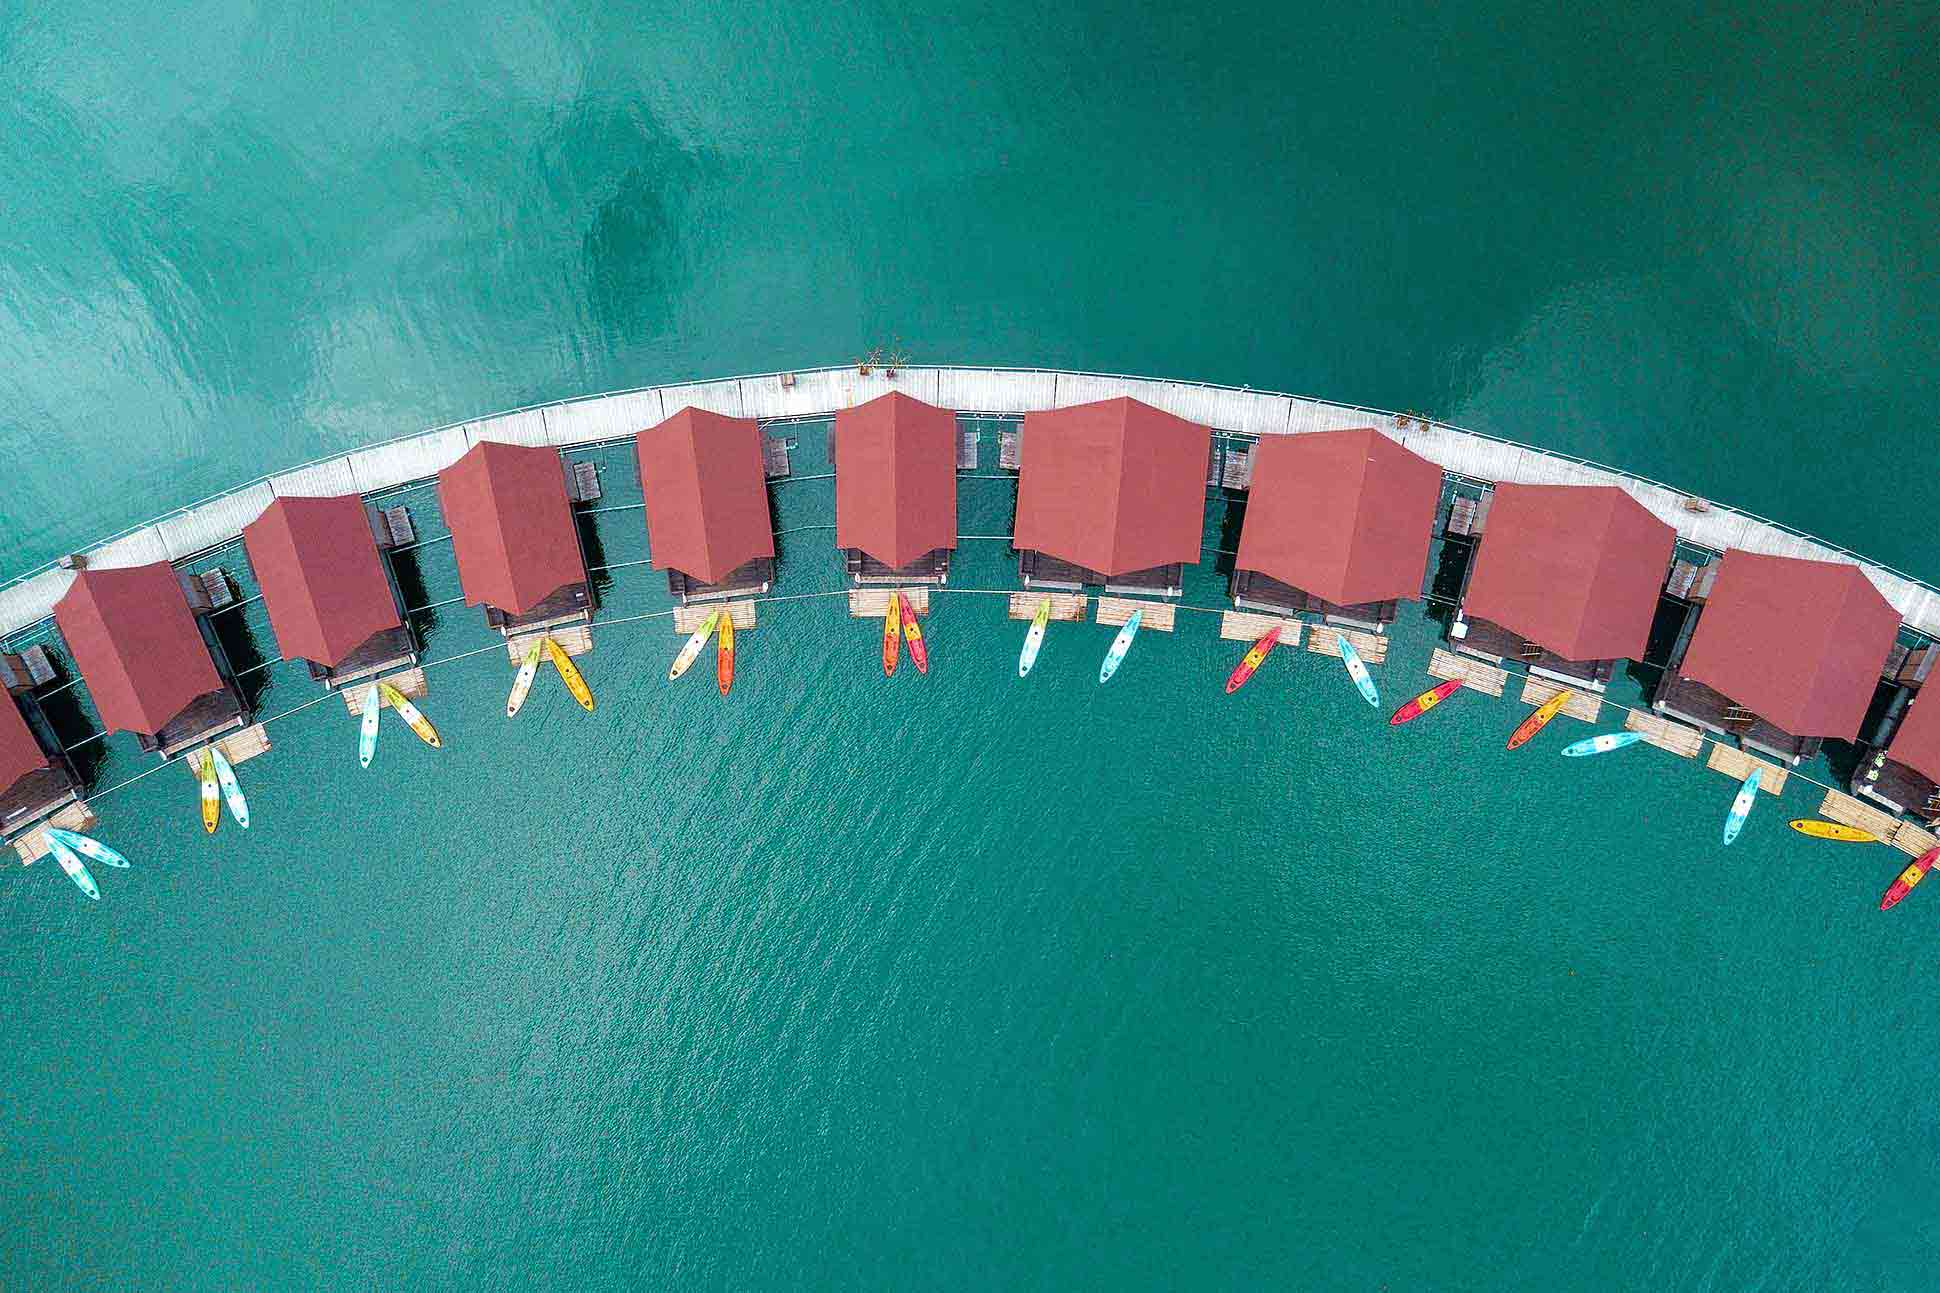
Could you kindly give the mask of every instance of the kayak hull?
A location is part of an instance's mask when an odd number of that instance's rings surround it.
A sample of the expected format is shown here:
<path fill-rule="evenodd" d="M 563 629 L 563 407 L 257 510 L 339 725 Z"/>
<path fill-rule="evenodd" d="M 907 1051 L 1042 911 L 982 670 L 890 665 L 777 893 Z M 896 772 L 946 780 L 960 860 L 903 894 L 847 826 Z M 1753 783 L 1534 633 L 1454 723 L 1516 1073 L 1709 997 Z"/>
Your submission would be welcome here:
<path fill-rule="evenodd" d="M 1838 823 L 1814 819 L 1793 819 L 1788 824 L 1790 828 L 1808 837 L 1846 843 L 1876 843 L 1881 842 L 1878 836 L 1858 828 Z"/>
<path fill-rule="evenodd" d="M 371 684 L 365 692 L 362 707 L 359 740 L 359 758 L 360 766 L 367 769 L 373 760 L 379 732 L 379 722 L 382 705 L 381 697 L 377 685 Z"/>
<path fill-rule="evenodd" d="M 507 719 L 515 717 L 525 702 L 535 679 L 542 652 L 542 643 L 536 641 L 528 650 L 522 661 L 509 695 L 506 708 Z"/>
<path fill-rule="evenodd" d="M 1226 694 L 1231 695 L 1247 683 L 1278 644 L 1282 629 L 1276 624 L 1259 638 L 1230 673 L 1225 686 Z"/>
<path fill-rule="evenodd" d="M 49 848 L 63 871 L 89 899 L 99 901 L 100 893 L 92 877 L 79 857 L 63 843 L 50 835 L 48 839 Z"/>
<path fill-rule="evenodd" d="M 1723 843 L 1727 846 L 1731 845 L 1739 835 L 1754 805 L 1762 773 L 1762 769 L 1754 768 L 1745 779 L 1734 799 L 1723 829 Z"/>
<path fill-rule="evenodd" d="M 1630 746 L 1642 740 L 1641 732 L 1622 732 L 1601 734 L 1575 742 L 1565 747 L 1561 753 L 1567 757 L 1583 757 L 1607 753 Z"/>
<path fill-rule="evenodd" d="M 674 681 L 684 674 L 700 655 L 708 640 L 715 632 L 720 613 L 717 609 L 710 614 L 690 636 L 676 657 L 668 672 L 668 682 Z"/>
<path fill-rule="evenodd" d="M 1396 710 L 1390 718 L 1390 726 L 1399 726 L 1415 720 L 1438 706 L 1462 687 L 1460 680 L 1450 680 L 1415 696 Z"/>
<path fill-rule="evenodd" d="M 717 685 L 720 695 L 725 698 L 729 695 L 734 680 L 735 662 L 734 628 L 730 616 L 724 613 L 720 618 L 718 626 L 717 655 Z"/>
<path fill-rule="evenodd" d="M 219 748 L 211 747 L 211 755 L 222 796 L 232 816 L 240 828 L 248 829 L 250 822 L 248 805 L 230 764 Z"/>
<path fill-rule="evenodd" d="M 1923 880 L 1926 874 L 1940 858 L 1940 848 L 1934 848 L 1922 855 L 1906 868 L 1883 896 L 1880 905 L 1880 911 L 1888 910 L 1899 903 L 1909 892 Z"/>
<path fill-rule="evenodd" d="M 1041 600 L 1033 616 L 1019 657 L 1018 672 L 1020 678 L 1027 677 L 1034 667 L 1043 643 L 1051 611 L 1051 603 L 1048 597 Z"/>
<path fill-rule="evenodd" d="M 220 825 L 221 813 L 221 795 L 210 751 L 205 751 L 199 765 L 201 812 L 202 823 L 207 834 L 214 834 Z"/>
<path fill-rule="evenodd" d="M 901 619 L 900 598 L 892 595 L 888 600 L 884 617 L 881 644 L 881 663 L 885 677 L 893 676 L 899 660 L 901 639 Z"/>
<path fill-rule="evenodd" d="M 388 683 L 379 683 L 381 693 L 412 731 L 426 744 L 435 749 L 442 748 L 441 738 L 429 719 L 396 687 Z"/>
<path fill-rule="evenodd" d="M 582 673 L 570 656 L 555 640 L 548 636 L 543 639 L 544 649 L 560 678 L 576 702 L 587 712 L 592 712 L 595 707 L 594 698 Z"/>
<path fill-rule="evenodd" d="M 1349 675 L 1357 689 L 1370 706 L 1378 707 L 1380 702 L 1377 688 L 1365 663 L 1358 651 L 1344 633 L 1337 633 L 1336 638 L 1342 659 Z"/>
<path fill-rule="evenodd" d="M 51 840 L 58 840 L 89 860 L 98 861 L 108 866 L 126 869 L 130 864 L 123 855 L 90 837 L 56 827 L 49 827 L 47 833 Z"/>
<path fill-rule="evenodd" d="M 927 675 L 927 647 L 916 612 L 903 593 L 899 591 L 895 594 L 895 600 L 899 604 L 902 632 L 918 674 Z"/>
<path fill-rule="evenodd" d="M 1566 705 L 1572 694 L 1567 688 L 1548 699 L 1529 716 L 1521 722 L 1508 739 L 1505 749 L 1514 750 L 1526 743 L 1545 727 Z"/>
<path fill-rule="evenodd" d="M 1101 685 L 1109 681 L 1121 665 L 1135 638 L 1142 622 L 1142 609 L 1133 611 L 1114 639 L 1101 665 L 1098 681 Z"/>

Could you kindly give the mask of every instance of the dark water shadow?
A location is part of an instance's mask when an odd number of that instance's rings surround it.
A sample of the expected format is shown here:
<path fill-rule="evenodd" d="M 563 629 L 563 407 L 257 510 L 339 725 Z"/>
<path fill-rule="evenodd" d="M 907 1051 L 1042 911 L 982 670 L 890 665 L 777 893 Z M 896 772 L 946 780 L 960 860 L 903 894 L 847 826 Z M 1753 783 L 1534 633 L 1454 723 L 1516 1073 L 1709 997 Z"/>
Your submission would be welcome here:
<path fill-rule="evenodd" d="M 608 564 L 606 552 L 595 517 L 579 507 L 574 507 L 573 512 L 578 538 L 586 567 L 595 605 L 603 603 L 607 591 L 613 584 L 612 572 L 601 568 Z"/>
<path fill-rule="evenodd" d="M 236 612 L 213 614 L 206 619 L 232 672 L 233 679 L 247 709 L 253 714 L 269 682 L 268 670 L 275 657 L 267 655 L 259 644 L 245 617 Z"/>
<path fill-rule="evenodd" d="M 388 554 L 404 608 L 425 608 L 432 601 L 427 588 L 422 567 L 417 559 L 415 550 L 393 550 Z M 430 634 L 439 622 L 439 612 L 427 609 L 407 609 L 405 618 L 416 636 L 421 650 L 427 646 Z"/>

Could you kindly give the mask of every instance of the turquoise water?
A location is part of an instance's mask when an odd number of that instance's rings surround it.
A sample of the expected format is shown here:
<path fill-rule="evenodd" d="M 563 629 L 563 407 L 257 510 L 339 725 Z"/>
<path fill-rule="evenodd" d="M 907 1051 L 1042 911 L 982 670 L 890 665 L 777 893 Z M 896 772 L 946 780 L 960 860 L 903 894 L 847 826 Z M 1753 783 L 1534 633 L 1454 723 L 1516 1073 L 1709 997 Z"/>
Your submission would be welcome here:
<path fill-rule="evenodd" d="M 1731 784 L 1652 749 L 1579 762 L 1499 748 L 1518 707 L 1469 696 L 1395 734 L 1328 659 L 1285 651 L 1236 699 L 1218 689 L 1235 653 L 1204 613 L 1142 638 L 1109 689 L 1093 681 L 1111 629 L 1058 625 L 1028 683 L 997 595 L 939 598 L 930 677 L 880 678 L 873 629 L 824 596 L 764 605 L 727 706 L 700 675 L 665 685 L 666 606 L 636 510 L 598 516 L 596 564 L 611 565 L 586 717 L 551 685 L 508 727 L 502 651 L 462 605 L 425 611 L 439 755 L 389 725 L 370 773 L 354 766 L 355 726 L 292 667 L 257 669 L 275 750 L 243 767 L 256 824 L 203 840 L 187 775 L 168 768 L 102 797 L 103 834 L 137 861 L 89 905 L 49 866 L 0 885 L 4 1286 L 1929 1287 L 1937 1026 L 1915 979 L 1933 942 L 1924 890 L 1887 919 L 1873 910 L 1898 858 L 1799 842 L 1782 824 L 1818 802 L 1804 782 L 1763 803 L 1728 855 L 1714 845 Z M 225 2 L 0 13 L 0 569 L 20 570 L 165 508 L 333 450 L 532 400 L 693 376 L 837 362 L 883 344 L 922 360 L 1063 365 L 1251 383 L 1433 415 L 1614 462 L 1797 525 L 1931 579 L 1932 473 L 1918 469 L 1937 393 L 1938 27 L 1932 12 L 1475 8 L 1458 15 L 1335 9 L 446 6 L 313 5 L 291 14 Z M 784 595 L 838 589 L 816 423 L 777 497 Z M 456 593 L 433 497 L 418 490 L 417 606 Z M 1409 614 L 1379 681 L 1392 702 L 1420 683 L 1432 625 Z M 969 591 L 1013 583 L 1001 541 L 968 540 L 953 583 Z M 963 532 L 1007 531 L 1010 484 L 964 482 Z M 104 789 L 149 768 L 120 738 L 83 747 Z M 1221 503 L 1186 602 L 1217 606 Z M 255 603 L 224 625 L 245 654 L 276 655 Z M 625 451 L 604 455 L 612 505 L 638 497 Z"/>

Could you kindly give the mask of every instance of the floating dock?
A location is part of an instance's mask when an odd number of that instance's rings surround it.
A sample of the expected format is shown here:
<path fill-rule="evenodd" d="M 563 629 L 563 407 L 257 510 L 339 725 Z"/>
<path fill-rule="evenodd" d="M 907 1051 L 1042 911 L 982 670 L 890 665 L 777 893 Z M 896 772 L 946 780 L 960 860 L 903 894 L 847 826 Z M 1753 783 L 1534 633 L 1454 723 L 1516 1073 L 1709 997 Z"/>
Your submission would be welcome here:
<path fill-rule="evenodd" d="M 87 834 L 97 826 L 99 820 L 83 800 L 69 803 L 10 842 L 24 865 L 30 865 L 48 854 L 47 831 L 51 827 Z"/>
<path fill-rule="evenodd" d="M 1141 612 L 1141 628 L 1165 632 L 1174 632 L 1176 607 L 1173 603 L 1148 600 L 1102 596 L 1097 599 L 1095 618 L 1097 624 L 1116 627 L 1124 625 L 1135 610 Z"/>
<path fill-rule="evenodd" d="M 1585 722 L 1595 723 L 1601 714 L 1602 698 L 1595 693 L 1572 687 L 1570 697 L 1559 713 Z M 1519 699 L 1526 705 L 1541 706 L 1565 688 L 1559 685 L 1533 676 L 1526 677 Z"/>
<path fill-rule="evenodd" d="M 1624 725 L 1627 730 L 1641 733 L 1644 742 L 1685 758 L 1694 758 L 1701 753 L 1705 742 L 1704 734 L 1699 730 L 1648 712 L 1632 710 L 1626 716 Z"/>
<path fill-rule="evenodd" d="M 851 617 L 881 619 L 887 615 L 889 599 L 893 592 L 902 592 L 912 608 L 919 616 L 929 614 L 930 585 L 914 585 L 897 588 L 889 587 L 865 587 L 853 589 L 848 593 L 848 609 Z M 737 620 L 735 625 L 738 630 L 742 625 Z"/>
<path fill-rule="evenodd" d="M 1306 648 L 1309 652 L 1341 659 L 1339 643 L 1343 637 L 1351 644 L 1364 663 L 1370 666 L 1385 664 L 1389 643 L 1386 635 L 1374 634 L 1327 625 L 1311 625 L 1308 630 Z"/>
<path fill-rule="evenodd" d="M 1755 758 L 1734 747 L 1719 743 L 1713 745 L 1705 766 L 1736 781 L 1741 781 L 1748 776 L 1754 767 L 1761 770 L 1760 791 L 1776 795 L 1781 794 L 1789 775 L 1788 770 L 1768 761 Z"/>
<path fill-rule="evenodd" d="M 534 644 L 549 636 L 571 657 L 578 657 L 589 653 L 593 645 L 591 625 L 583 623 L 553 626 L 543 630 L 515 635 L 507 639 L 508 658 L 514 665 L 521 665 L 527 653 Z"/>
<path fill-rule="evenodd" d="M 686 605 L 675 608 L 672 618 L 672 626 L 677 635 L 686 636 L 698 630 L 711 613 L 723 609 L 737 632 L 753 629 L 757 622 L 755 601 L 751 599 L 738 599 L 722 603 L 707 603 Z"/>
<path fill-rule="evenodd" d="M 423 668 L 411 668 L 382 676 L 381 678 L 363 680 L 339 690 L 351 717 L 362 717 L 365 697 L 371 685 L 377 682 L 388 683 L 408 699 L 414 700 L 428 696 L 428 681 Z M 379 693 L 379 708 L 392 704 Z"/>
<path fill-rule="evenodd" d="M 1089 600 L 1085 594 L 1040 592 L 1035 590 L 1010 593 L 1008 601 L 1008 618 L 1016 620 L 1032 621 L 1040 603 L 1047 598 L 1051 601 L 1051 621 L 1078 622 L 1084 620 Z"/>
<path fill-rule="evenodd" d="M 1220 624 L 1220 639 L 1253 643 L 1276 626 L 1281 630 L 1280 645 L 1290 647 L 1299 646 L 1307 624 L 1299 619 L 1245 611 L 1230 610 L 1222 613 Z"/>
<path fill-rule="evenodd" d="M 1433 651 L 1428 668 L 1430 676 L 1449 681 L 1460 681 L 1466 686 L 1492 697 L 1501 697 L 1509 676 L 1506 671 L 1478 660 L 1437 647 Z"/>
<path fill-rule="evenodd" d="M 1919 856 L 1936 846 L 1936 837 L 1928 831 L 1836 790 L 1828 790 L 1819 807 L 1819 815 L 1825 819 L 1870 832 L 1886 843 L 1913 857 Z"/>

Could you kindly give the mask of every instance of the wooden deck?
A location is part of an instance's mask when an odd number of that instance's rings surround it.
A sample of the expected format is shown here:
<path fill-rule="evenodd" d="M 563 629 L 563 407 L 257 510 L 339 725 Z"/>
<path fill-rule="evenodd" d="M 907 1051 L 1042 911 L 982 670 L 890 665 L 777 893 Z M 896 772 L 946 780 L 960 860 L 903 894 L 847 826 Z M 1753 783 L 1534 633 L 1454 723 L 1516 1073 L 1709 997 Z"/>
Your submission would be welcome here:
<path fill-rule="evenodd" d="M 1586 722 L 1596 722 L 1600 715 L 1602 698 L 1595 693 L 1570 688 L 1571 696 L 1559 713 Z M 1563 688 L 1549 681 L 1531 676 L 1526 678 L 1519 698 L 1523 704 L 1539 706 L 1554 697 Z"/>
<path fill-rule="evenodd" d="M 1819 807 L 1819 815 L 1825 819 L 1867 831 L 1911 857 L 1918 857 L 1940 842 L 1933 834 L 1911 823 L 1836 790 L 1828 790 Z"/>
<path fill-rule="evenodd" d="M 264 725 L 260 724 L 230 733 L 209 744 L 216 746 L 232 766 L 237 766 L 266 752 L 271 748 Z M 200 752 L 204 745 L 186 753 L 178 759 L 192 778 L 200 779 Z"/>
<path fill-rule="evenodd" d="M 1040 592 L 1035 590 L 1010 593 L 1008 600 L 1008 618 L 1027 621 L 1034 618 L 1038 606 L 1046 597 L 1051 601 L 1051 621 L 1078 622 L 1084 619 L 1089 600 L 1085 594 Z"/>
<path fill-rule="evenodd" d="M 1433 652 L 1428 668 L 1429 675 L 1444 680 L 1459 680 L 1469 687 L 1493 697 L 1501 697 L 1508 681 L 1507 671 L 1469 657 L 1438 647 Z"/>
<path fill-rule="evenodd" d="M 886 616 L 891 592 L 900 591 L 907 597 L 911 608 L 920 616 L 929 613 L 930 588 L 927 584 L 897 588 L 887 587 L 864 587 L 851 590 L 848 595 L 849 614 L 853 617 L 881 619 Z"/>
<path fill-rule="evenodd" d="M 1696 729 L 1650 713 L 1632 710 L 1627 714 L 1624 725 L 1627 730 L 1641 732 L 1644 742 L 1682 757 L 1695 758 L 1702 750 L 1704 743 L 1703 733 Z"/>
<path fill-rule="evenodd" d="M 428 695 L 428 680 L 423 668 L 412 668 L 355 684 L 339 691 L 352 717 L 362 717 L 366 692 L 372 683 L 379 681 L 388 682 L 408 699 L 415 700 Z M 380 695 L 380 707 L 388 706 L 391 702 Z"/>
<path fill-rule="evenodd" d="M 91 832 L 98 825 L 98 819 L 83 800 L 65 806 L 12 841 L 12 846 L 21 858 L 23 865 L 30 865 L 49 853 L 47 843 L 47 828 L 52 827 L 83 833 Z"/>
<path fill-rule="evenodd" d="M 1135 610 L 1141 612 L 1141 628 L 1165 632 L 1174 632 L 1176 605 L 1172 603 L 1104 596 L 1097 599 L 1095 619 L 1098 624 L 1109 626 L 1123 626 Z"/>
<path fill-rule="evenodd" d="M 740 599 L 723 603 L 687 605 L 675 608 L 672 617 L 672 627 L 677 634 L 686 635 L 696 631 L 712 612 L 725 608 L 736 631 L 749 630 L 757 626 L 756 603 L 751 599 Z"/>
<path fill-rule="evenodd" d="M 583 623 L 556 627 L 541 632 L 521 634 L 507 639 L 508 659 L 515 665 L 522 664 L 526 653 L 534 643 L 549 635 L 571 657 L 583 656 L 591 651 L 593 644 L 591 626 Z"/>
<path fill-rule="evenodd" d="M 1306 649 L 1310 652 L 1340 659 L 1339 639 L 1345 636 L 1365 663 L 1371 666 L 1385 664 L 1389 643 L 1387 636 L 1326 625 L 1311 625 L 1307 634 Z"/>
<path fill-rule="evenodd" d="M 1222 614 L 1220 624 L 1220 637 L 1225 640 L 1254 642 L 1275 626 L 1281 629 L 1280 645 L 1290 647 L 1299 646 L 1306 624 L 1302 620 L 1247 611 L 1230 610 Z"/>
<path fill-rule="evenodd" d="M 1789 775 L 1788 770 L 1765 760 L 1755 758 L 1734 747 L 1715 742 L 1706 763 L 1707 767 L 1737 781 L 1742 781 L 1754 767 L 1762 770 L 1759 791 L 1781 795 Z"/>

